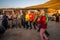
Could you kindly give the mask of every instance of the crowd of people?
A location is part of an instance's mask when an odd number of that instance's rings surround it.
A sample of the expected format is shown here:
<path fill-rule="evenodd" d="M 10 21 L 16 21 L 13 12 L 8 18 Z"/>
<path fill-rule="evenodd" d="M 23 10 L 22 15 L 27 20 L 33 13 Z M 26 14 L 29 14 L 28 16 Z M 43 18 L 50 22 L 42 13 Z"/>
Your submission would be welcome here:
<path fill-rule="evenodd" d="M 48 16 L 45 10 L 43 9 L 41 10 L 40 10 L 30 11 L 32 10 L 19 12 L 18 11 L 14 11 L 14 13 L 13 14 L 8 12 L 6 13 L 4 13 L 2 24 L 6 29 L 9 28 L 15 28 L 13 27 L 19 28 L 17 27 L 21 28 L 23 27 L 24 28 L 32 30 L 31 29 L 33 28 L 39 32 L 40 32 L 40 34 L 41 40 L 48 40 L 49 33 L 48 33 L 46 29 L 47 29 L 48 21 Z"/>

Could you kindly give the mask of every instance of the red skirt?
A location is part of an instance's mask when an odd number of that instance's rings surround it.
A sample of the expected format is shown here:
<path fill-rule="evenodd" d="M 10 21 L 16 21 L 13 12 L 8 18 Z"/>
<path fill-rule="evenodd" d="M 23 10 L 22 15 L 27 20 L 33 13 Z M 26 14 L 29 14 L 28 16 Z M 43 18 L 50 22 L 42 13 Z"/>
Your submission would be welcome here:
<path fill-rule="evenodd" d="M 46 29 L 47 27 L 47 25 L 45 24 L 41 24 L 41 28 Z"/>

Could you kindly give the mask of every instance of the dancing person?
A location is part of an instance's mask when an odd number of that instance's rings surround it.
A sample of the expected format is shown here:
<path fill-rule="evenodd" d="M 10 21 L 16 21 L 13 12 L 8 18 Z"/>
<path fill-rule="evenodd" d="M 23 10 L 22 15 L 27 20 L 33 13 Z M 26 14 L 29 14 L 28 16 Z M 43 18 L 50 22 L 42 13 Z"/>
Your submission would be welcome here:
<path fill-rule="evenodd" d="M 46 34 L 45 33 L 47 27 L 46 22 L 46 16 L 43 14 L 45 13 L 44 10 L 41 10 L 40 17 L 37 22 L 40 24 L 40 34 L 41 40 L 48 40 L 48 38 Z"/>
<path fill-rule="evenodd" d="M 12 14 L 8 12 L 7 11 L 8 20 L 8 24 L 11 29 L 12 27 Z"/>
<path fill-rule="evenodd" d="M 27 12 L 25 16 L 25 21 L 26 29 L 30 28 L 29 27 L 28 23 L 29 21 L 29 14 Z"/>
<path fill-rule="evenodd" d="M 29 14 L 29 18 L 30 24 L 30 29 L 32 29 L 32 27 L 33 21 L 35 17 L 34 12 L 31 11 Z M 34 27 L 36 30 L 35 26 Z"/>
<path fill-rule="evenodd" d="M 27 28 L 25 26 L 25 16 L 26 14 L 24 10 L 22 10 L 22 18 L 21 16 L 22 24 L 23 28 Z"/>
<path fill-rule="evenodd" d="M 12 28 L 15 27 L 17 28 L 17 14 L 14 10 L 14 13 L 12 14 L 13 24 L 12 22 L 13 26 Z"/>
<path fill-rule="evenodd" d="M 20 12 L 17 12 L 17 23 L 19 27 L 20 29 L 21 27 L 21 16 L 22 16 Z"/>
<path fill-rule="evenodd" d="M 2 23 L 3 27 L 5 27 L 5 29 L 9 28 L 8 25 L 8 15 L 7 17 L 6 13 L 4 13 Z"/>
<path fill-rule="evenodd" d="M 33 25 L 35 30 L 37 29 L 36 25 L 37 26 L 36 20 L 37 21 L 39 13 L 36 9 L 34 13 L 35 17 L 33 21 Z"/>
<path fill-rule="evenodd" d="M 46 17 L 46 25 L 48 25 L 48 17 L 47 13 L 44 13 L 44 14 Z M 46 29 L 45 33 L 47 36 L 48 38 L 49 34 Z M 38 30 L 39 33 L 40 31 L 40 25 L 37 27 L 39 27 Z M 40 11 L 39 9 L 38 11 Z M 45 10 L 44 9 L 44 11 L 45 11 Z M 46 12 L 47 12 L 47 11 L 46 10 Z"/>

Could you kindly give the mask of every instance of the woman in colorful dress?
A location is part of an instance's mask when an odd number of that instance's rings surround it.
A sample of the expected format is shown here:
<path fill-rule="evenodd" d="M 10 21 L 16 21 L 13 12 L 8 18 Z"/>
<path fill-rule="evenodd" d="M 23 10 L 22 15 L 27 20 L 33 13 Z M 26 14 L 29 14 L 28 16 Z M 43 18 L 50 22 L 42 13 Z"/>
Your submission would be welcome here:
<path fill-rule="evenodd" d="M 40 24 L 40 34 L 41 40 L 48 40 L 48 38 L 46 34 L 45 35 L 46 28 L 47 30 L 46 20 L 46 16 L 43 14 L 45 13 L 44 10 L 41 10 L 40 17 L 37 22 Z"/>

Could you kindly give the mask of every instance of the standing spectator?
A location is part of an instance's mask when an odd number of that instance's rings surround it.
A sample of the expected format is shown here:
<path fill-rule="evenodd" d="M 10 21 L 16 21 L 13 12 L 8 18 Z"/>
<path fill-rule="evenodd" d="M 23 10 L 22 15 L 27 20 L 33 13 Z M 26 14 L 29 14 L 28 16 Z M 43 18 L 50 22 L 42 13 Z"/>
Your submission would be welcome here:
<path fill-rule="evenodd" d="M 23 28 L 25 28 L 25 15 L 26 15 L 24 10 L 22 10 L 22 18 L 21 16 L 22 24 Z"/>
<path fill-rule="evenodd" d="M 59 22 L 59 14 L 57 10 L 56 17 L 56 22 Z"/>
<path fill-rule="evenodd" d="M 3 18 L 2 22 L 3 28 L 4 26 L 6 30 L 8 27 L 8 15 L 7 17 L 5 12 Z"/>
<path fill-rule="evenodd" d="M 17 22 L 19 26 L 20 29 L 21 27 L 21 16 L 22 16 L 20 12 L 16 12 L 18 13 L 17 18 Z"/>
<path fill-rule="evenodd" d="M 13 27 L 16 27 L 17 29 L 17 13 L 15 11 L 12 15 L 14 16 L 12 16 L 13 22 Z"/>
<path fill-rule="evenodd" d="M 8 16 L 7 14 L 8 18 L 8 24 L 11 29 L 12 27 L 12 14 L 8 12 L 7 11 Z"/>
<path fill-rule="evenodd" d="M 3 14 L 4 13 L 0 13 L 0 26 L 2 24 Z"/>

